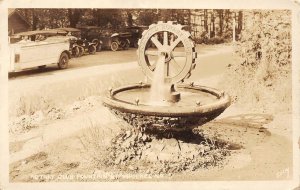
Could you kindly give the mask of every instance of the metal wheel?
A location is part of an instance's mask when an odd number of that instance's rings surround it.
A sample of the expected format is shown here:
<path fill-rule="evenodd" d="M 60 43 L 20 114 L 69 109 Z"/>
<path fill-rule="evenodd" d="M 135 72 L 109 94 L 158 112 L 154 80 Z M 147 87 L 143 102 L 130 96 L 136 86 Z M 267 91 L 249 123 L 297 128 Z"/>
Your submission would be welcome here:
<path fill-rule="evenodd" d="M 124 50 L 128 50 L 130 46 L 130 40 L 128 39 L 127 38 L 124 42 L 123 50 L 124 48 Z"/>
<path fill-rule="evenodd" d="M 119 47 L 119 44 L 115 41 L 114 40 L 111 44 L 111 50 L 113 51 L 117 51 Z"/>
<path fill-rule="evenodd" d="M 78 57 L 81 57 L 84 53 L 85 50 L 84 49 L 82 46 L 79 46 L 79 53 Z"/>
<path fill-rule="evenodd" d="M 72 49 L 72 55 L 75 57 L 79 57 L 80 51 L 78 46 L 74 46 Z"/>
<path fill-rule="evenodd" d="M 100 48 L 100 50 L 99 50 L 99 46 L 102 46 L 101 45 L 99 40 L 98 39 L 94 39 L 93 38 L 92 43 L 95 43 L 96 49 L 97 50 L 95 51 L 101 51 L 101 47 Z"/>
<path fill-rule="evenodd" d="M 63 52 L 60 57 L 60 59 L 58 63 L 58 65 L 59 69 L 66 69 L 68 66 L 69 57 L 68 57 L 67 53 Z"/>
<path fill-rule="evenodd" d="M 89 55 L 90 54 L 95 54 L 96 50 L 96 46 L 94 45 L 90 45 L 88 48 Z"/>
<path fill-rule="evenodd" d="M 138 56 L 138 61 L 143 71 L 147 76 L 148 78 L 153 79 L 153 74 L 156 68 L 156 65 L 159 60 L 164 60 L 164 77 L 166 82 L 175 83 L 183 80 L 191 76 L 191 70 L 195 69 L 196 63 L 195 65 L 196 54 L 194 44 L 190 37 L 190 33 L 186 31 L 182 30 L 182 26 L 178 24 L 173 24 L 173 22 L 169 22 L 165 23 L 159 21 L 158 24 L 153 24 L 149 26 L 149 29 L 144 31 L 142 37 L 138 42 L 139 48 L 137 52 Z"/>

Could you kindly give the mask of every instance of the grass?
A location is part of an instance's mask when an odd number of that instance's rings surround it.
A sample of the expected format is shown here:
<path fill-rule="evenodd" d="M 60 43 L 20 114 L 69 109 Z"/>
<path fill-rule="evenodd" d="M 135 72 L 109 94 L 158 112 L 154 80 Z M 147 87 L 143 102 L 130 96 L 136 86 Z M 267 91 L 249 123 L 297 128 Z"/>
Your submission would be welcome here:
<path fill-rule="evenodd" d="M 18 100 L 13 104 L 11 104 L 9 109 L 10 111 L 9 115 L 12 117 L 18 117 L 22 115 L 33 115 L 35 112 L 40 111 L 46 112 L 52 108 L 60 108 L 66 105 L 63 101 L 56 97 L 58 93 L 64 95 L 64 91 L 54 92 L 49 89 L 43 90 L 33 92 L 30 94 L 26 94 L 20 95 Z M 118 87 L 124 85 L 128 83 L 125 77 L 120 76 L 116 77 L 112 75 L 108 78 L 102 77 L 106 80 L 97 81 L 93 80 L 94 81 L 87 81 L 84 86 L 79 86 L 76 90 L 74 87 L 74 93 L 72 93 L 72 97 L 63 97 L 68 98 L 68 102 L 79 100 L 83 100 L 91 96 L 104 96 L 109 92 L 109 88 L 113 88 Z M 65 96 L 69 96 L 66 93 Z"/>
<path fill-rule="evenodd" d="M 291 67 L 288 65 L 277 68 L 269 72 L 266 67 L 262 66 L 255 67 L 251 66 L 243 66 L 239 63 L 235 63 L 235 65 L 231 66 L 226 72 L 225 77 L 221 85 L 224 86 L 224 90 L 230 94 L 234 102 L 238 103 L 242 106 L 259 111 L 272 113 L 277 112 L 290 112 L 292 107 L 292 88 L 291 71 Z"/>

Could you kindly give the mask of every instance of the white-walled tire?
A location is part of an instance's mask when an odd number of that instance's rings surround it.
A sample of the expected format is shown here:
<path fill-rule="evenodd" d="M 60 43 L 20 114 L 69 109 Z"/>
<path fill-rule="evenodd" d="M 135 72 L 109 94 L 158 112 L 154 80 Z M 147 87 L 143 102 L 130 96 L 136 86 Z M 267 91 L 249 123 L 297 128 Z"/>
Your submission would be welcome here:
<path fill-rule="evenodd" d="M 84 56 L 83 55 L 85 50 L 84 49 L 82 46 L 79 46 L 79 53 L 78 57 Z"/>
<path fill-rule="evenodd" d="M 94 39 L 93 38 L 92 43 L 94 43 L 96 47 L 96 51 L 101 51 L 101 45 L 99 40 L 98 39 Z"/>
<path fill-rule="evenodd" d="M 67 53 L 63 52 L 60 57 L 58 64 L 58 68 L 61 69 L 66 69 L 68 67 L 69 57 Z"/>
<path fill-rule="evenodd" d="M 95 54 L 96 52 L 96 46 L 94 45 L 90 45 L 88 48 L 89 55 L 90 54 Z"/>
<path fill-rule="evenodd" d="M 79 57 L 80 53 L 80 50 L 78 46 L 74 46 L 72 49 L 72 55 L 75 57 Z"/>
<path fill-rule="evenodd" d="M 119 47 L 119 44 L 115 41 L 114 40 L 111 44 L 111 50 L 113 51 L 117 51 Z"/>

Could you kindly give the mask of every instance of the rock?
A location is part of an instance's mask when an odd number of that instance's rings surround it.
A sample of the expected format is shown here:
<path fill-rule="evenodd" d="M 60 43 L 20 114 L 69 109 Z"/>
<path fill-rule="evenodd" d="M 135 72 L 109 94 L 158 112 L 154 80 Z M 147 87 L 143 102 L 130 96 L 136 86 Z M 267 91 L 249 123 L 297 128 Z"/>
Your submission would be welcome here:
<path fill-rule="evenodd" d="M 120 162 L 125 161 L 128 157 L 127 153 L 123 152 L 118 156 L 117 157 L 114 163 L 116 164 L 120 164 Z"/>
<path fill-rule="evenodd" d="M 117 157 L 115 161 L 114 162 L 115 165 L 118 165 L 121 161 L 120 157 Z"/>
<path fill-rule="evenodd" d="M 124 133 L 126 134 L 125 138 L 127 138 L 131 137 L 132 133 L 130 130 L 128 130 Z"/>
<path fill-rule="evenodd" d="M 143 136 L 142 133 L 138 133 L 137 138 L 139 142 L 140 138 L 141 140 Z"/>
<path fill-rule="evenodd" d="M 149 140 L 149 137 L 145 134 L 143 134 L 142 139 L 143 142 L 145 142 Z"/>
<path fill-rule="evenodd" d="M 142 151 L 141 150 L 137 150 L 136 153 L 136 155 L 140 156 L 142 153 Z"/>
<path fill-rule="evenodd" d="M 131 146 L 131 139 L 127 139 L 127 140 L 123 142 L 122 146 L 125 148 L 130 148 Z"/>

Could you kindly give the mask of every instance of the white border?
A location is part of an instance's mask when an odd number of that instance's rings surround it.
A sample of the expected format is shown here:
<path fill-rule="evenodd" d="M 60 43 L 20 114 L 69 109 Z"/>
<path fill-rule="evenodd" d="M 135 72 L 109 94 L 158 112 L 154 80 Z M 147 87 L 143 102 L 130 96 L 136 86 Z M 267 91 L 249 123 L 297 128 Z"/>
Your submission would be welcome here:
<path fill-rule="evenodd" d="M 1 178 L 0 188 L 9 189 L 83 189 L 88 186 L 90 190 L 102 188 L 105 189 L 142 189 L 202 189 L 272 189 L 276 190 L 289 189 L 293 189 L 299 185 L 299 147 L 298 143 L 299 135 L 299 125 L 300 127 L 299 116 L 300 112 L 299 108 L 300 82 L 299 78 L 300 50 L 300 4 L 286 0 L 225 0 L 145 0 L 90 0 L 74 0 L 70 1 L 66 0 L 0 0 L 0 39 L 0 65 L 0 108 L 1 134 L 0 138 L 1 152 L 0 156 L 1 158 L 0 178 Z M 202 9 L 215 9 L 219 8 L 226 9 L 287 9 L 292 10 L 292 43 L 292 47 L 293 51 L 292 55 L 293 93 L 293 137 L 294 167 L 293 180 L 285 181 L 212 181 L 190 182 L 115 182 L 110 183 L 106 182 L 88 183 L 8 183 L 8 159 L 9 155 L 8 148 L 8 137 L 7 120 L 8 116 L 7 112 L 8 108 L 7 103 L 7 65 L 2 63 L 8 63 L 7 32 L 7 8 L 155 8 Z"/>

